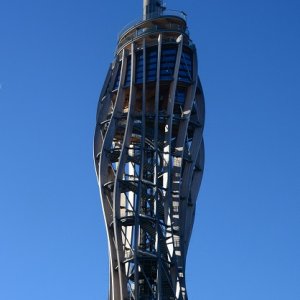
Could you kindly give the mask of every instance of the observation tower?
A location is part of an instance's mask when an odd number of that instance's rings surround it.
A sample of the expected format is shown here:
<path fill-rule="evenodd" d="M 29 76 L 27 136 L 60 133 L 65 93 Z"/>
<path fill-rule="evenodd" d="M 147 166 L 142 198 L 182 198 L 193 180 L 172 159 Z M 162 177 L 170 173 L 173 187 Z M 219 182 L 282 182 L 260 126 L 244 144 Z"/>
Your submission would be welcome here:
<path fill-rule="evenodd" d="M 94 158 L 107 234 L 109 250 L 110 273 L 109 300 L 188 300 L 185 280 L 186 258 L 194 221 L 196 202 L 202 178 L 204 162 L 203 128 L 204 124 L 204 98 L 197 71 L 198 67 L 196 49 L 190 38 L 184 13 L 167 10 L 158 0 L 144 0 L 142 19 L 128 26 L 120 33 L 114 59 L 109 68 L 99 99 L 94 144 Z"/>

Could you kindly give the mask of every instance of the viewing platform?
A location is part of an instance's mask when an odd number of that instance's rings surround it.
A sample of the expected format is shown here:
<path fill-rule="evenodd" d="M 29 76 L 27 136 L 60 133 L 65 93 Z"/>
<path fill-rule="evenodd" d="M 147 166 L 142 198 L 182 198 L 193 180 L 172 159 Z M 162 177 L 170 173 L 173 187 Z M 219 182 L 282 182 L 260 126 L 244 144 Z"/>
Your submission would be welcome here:
<path fill-rule="evenodd" d="M 185 44 L 192 46 L 192 42 L 189 37 L 189 32 L 187 26 L 186 19 L 186 15 L 184 12 L 173 10 L 164 10 L 164 11 L 157 13 L 150 14 L 146 19 L 141 19 L 133 21 L 128 24 L 123 28 L 118 36 L 118 43 L 116 53 L 120 53 L 121 50 L 128 44 L 144 36 L 150 36 L 158 32 L 161 33 L 165 33 L 165 42 L 168 37 L 170 42 L 176 42 L 175 36 L 179 33 L 184 36 Z M 147 41 L 150 42 L 151 38 Z"/>

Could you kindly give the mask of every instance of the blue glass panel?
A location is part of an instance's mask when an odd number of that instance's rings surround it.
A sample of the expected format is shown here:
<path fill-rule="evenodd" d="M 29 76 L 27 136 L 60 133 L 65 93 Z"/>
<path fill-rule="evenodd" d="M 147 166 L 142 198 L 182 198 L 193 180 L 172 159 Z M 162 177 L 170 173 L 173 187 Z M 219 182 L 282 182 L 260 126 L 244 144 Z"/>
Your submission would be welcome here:
<path fill-rule="evenodd" d="M 162 75 L 160 78 L 160 80 L 165 81 L 170 81 L 174 78 L 173 77 L 172 75 L 166 76 L 167 75 Z"/>
<path fill-rule="evenodd" d="M 169 81 L 173 80 L 173 76 L 176 58 L 177 48 L 164 48 L 166 49 L 162 49 L 161 63 L 160 70 L 160 79 L 164 81 Z"/>
<path fill-rule="evenodd" d="M 129 86 L 131 77 L 131 56 L 129 56 L 127 60 L 127 67 L 125 77 L 125 81 L 124 86 Z"/>
<path fill-rule="evenodd" d="M 152 75 L 156 75 L 156 70 L 150 70 L 146 72 L 147 76 L 150 75 L 148 76 Z"/>
<path fill-rule="evenodd" d="M 188 78 L 183 78 L 179 77 L 178 80 L 182 82 L 189 83 L 191 83 L 191 80 Z"/>
<path fill-rule="evenodd" d="M 146 71 L 146 77 L 147 81 L 152 81 L 156 80 L 157 61 L 157 50 L 156 48 L 154 49 L 148 49 L 147 51 L 147 55 L 146 62 L 147 60 Z"/>
<path fill-rule="evenodd" d="M 162 57 L 161 61 L 164 62 L 175 62 L 176 60 L 176 56 L 162 56 Z"/>
<path fill-rule="evenodd" d="M 149 58 L 156 57 L 157 57 L 157 50 L 152 50 L 151 52 L 147 53 L 147 55 Z"/>
<path fill-rule="evenodd" d="M 157 68 L 157 64 L 155 63 L 156 64 L 151 64 L 147 65 L 147 70 L 156 70 Z"/>
<path fill-rule="evenodd" d="M 177 53 L 177 49 L 163 49 L 162 51 L 162 55 L 175 54 Z"/>
<path fill-rule="evenodd" d="M 161 70 L 160 74 L 161 72 L 161 75 L 169 74 L 173 74 L 174 73 L 169 70 L 163 70 L 165 69 Z"/>
<path fill-rule="evenodd" d="M 161 64 L 161 68 L 165 68 L 174 67 L 175 66 L 175 62 L 164 62 L 162 63 Z"/>
<path fill-rule="evenodd" d="M 147 63 L 157 63 L 157 57 L 155 57 L 147 59 Z"/>
<path fill-rule="evenodd" d="M 136 54 L 136 67 L 135 82 L 138 83 L 142 83 L 143 81 L 143 67 L 144 59 L 143 61 L 144 56 L 143 55 L 143 51 L 138 51 Z"/>
<path fill-rule="evenodd" d="M 147 75 L 147 81 L 155 81 L 156 80 L 156 76 L 150 76 L 148 77 Z"/>
<path fill-rule="evenodd" d="M 191 74 L 185 70 L 180 70 L 179 73 L 179 75 L 184 76 L 188 76 Z"/>
<path fill-rule="evenodd" d="M 119 87 L 120 77 L 121 63 L 120 63 L 117 73 L 113 89 L 117 89 Z"/>
<path fill-rule="evenodd" d="M 177 89 L 176 91 L 175 98 L 175 103 L 182 105 L 184 104 L 185 100 L 186 93 L 185 90 L 181 89 Z"/>
<path fill-rule="evenodd" d="M 193 67 L 192 62 L 192 53 L 184 51 L 183 52 L 181 58 L 179 71 L 179 75 L 178 80 L 184 82 L 190 83 L 192 80 Z"/>

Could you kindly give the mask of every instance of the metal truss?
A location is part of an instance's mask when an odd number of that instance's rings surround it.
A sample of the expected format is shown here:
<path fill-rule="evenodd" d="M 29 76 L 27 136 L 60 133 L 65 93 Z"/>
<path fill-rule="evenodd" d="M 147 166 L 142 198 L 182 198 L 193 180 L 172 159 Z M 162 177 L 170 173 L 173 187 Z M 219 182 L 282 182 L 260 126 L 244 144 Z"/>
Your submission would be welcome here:
<path fill-rule="evenodd" d="M 94 144 L 94 157 L 108 239 L 110 268 L 110 279 L 109 300 L 167 300 L 187 300 L 185 276 L 186 258 L 194 221 L 196 202 L 203 172 L 204 158 L 203 132 L 204 120 L 204 99 L 200 82 L 197 73 L 197 59 L 196 50 L 188 36 L 185 20 L 177 16 L 160 15 L 156 19 L 145 20 L 127 31 L 120 37 L 114 62 L 110 67 L 99 99 Z"/>

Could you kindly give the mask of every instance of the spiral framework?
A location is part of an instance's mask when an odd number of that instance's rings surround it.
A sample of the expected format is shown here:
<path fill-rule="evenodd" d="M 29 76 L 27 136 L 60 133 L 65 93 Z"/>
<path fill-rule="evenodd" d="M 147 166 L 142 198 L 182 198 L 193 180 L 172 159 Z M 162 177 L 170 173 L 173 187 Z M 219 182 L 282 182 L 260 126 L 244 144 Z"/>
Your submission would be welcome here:
<path fill-rule="evenodd" d="M 99 99 L 94 144 L 94 158 L 106 228 L 109 248 L 110 274 L 109 300 L 172 300 L 188 300 L 185 280 L 186 258 L 194 221 L 196 202 L 202 178 L 204 161 L 203 129 L 204 123 L 204 99 L 201 85 L 197 73 L 197 58 L 196 49 L 189 36 L 185 13 L 165 10 L 160 0 L 144 0 L 143 19 L 124 29 L 120 34 L 114 60 L 110 66 Z"/>

